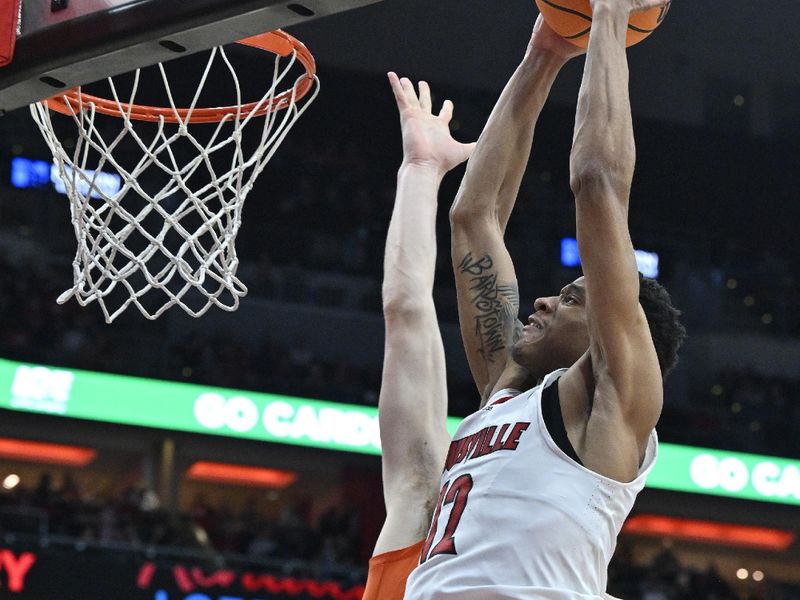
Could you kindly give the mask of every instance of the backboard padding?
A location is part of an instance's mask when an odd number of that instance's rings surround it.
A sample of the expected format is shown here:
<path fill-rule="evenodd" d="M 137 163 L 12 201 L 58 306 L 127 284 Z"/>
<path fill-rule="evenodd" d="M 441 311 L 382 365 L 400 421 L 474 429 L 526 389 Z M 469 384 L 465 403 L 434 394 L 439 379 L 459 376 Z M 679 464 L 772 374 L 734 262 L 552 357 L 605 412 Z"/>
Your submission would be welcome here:
<path fill-rule="evenodd" d="M 20 0 L 5 0 L 0 7 L 0 66 L 8 64 L 13 57 L 17 33 L 17 28 L 19 16 L 19 4 Z"/>

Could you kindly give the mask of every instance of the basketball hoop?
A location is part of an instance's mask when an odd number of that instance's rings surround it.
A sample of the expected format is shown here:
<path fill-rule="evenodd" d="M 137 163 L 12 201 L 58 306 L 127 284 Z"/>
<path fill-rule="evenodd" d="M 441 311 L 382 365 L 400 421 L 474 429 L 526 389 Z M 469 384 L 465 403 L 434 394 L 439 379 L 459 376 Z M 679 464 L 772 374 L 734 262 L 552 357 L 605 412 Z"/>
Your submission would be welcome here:
<path fill-rule="evenodd" d="M 97 300 L 108 324 L 133 303 L 146 318 L 154 320 L 175 304 L 194 317 L 202 316 L 212 305 L 233 312 L 248 289 L 236 276 L 239 264 L 235 247 L 244 199 L 284 138 L 320 91 L 313 56 L 301 42 L 279 29 L 237 42 L 275 55 L 271 86 L 257 102 L 243 103 L 239 78 L 223 47 L 213 48 L 189 107 L 178 109 L 163 63 L 157 64 L 168 105 L 161 107 L 134 103 L 140 85 L 140 70 L 135 70 L 129 99 L 123 102 L 113 77 L 108 79 L 111 99 L 89 94 L 77 88 L 31 105 L 31 112 L 51 150 L 71 204 L 71 218 L 78 244 L 73 264 L 73 286 L 57 299 L 60 304 L 74 296 L 83 307 Z M 205 108 L 197 106 L 211 70 L 219 57 L 234 83 L 235 103 L 227 107 Z M 56 133 L 51 111 L 70 117 L 77 133 L 74 150 L 67 152 L 66 135 Z M 278 88 L 297 64 L 305 70 L 288 89 L 278 92 Z M 120 177 L 118 190 L 101 184 L 104 167 Z M 97 115 L 115 117 L 122 126 L 110 132 Z M 242 136 L 253 130 L 254 148 L 245 149 Z M 201 143 L 198 129 L 203 129 L 208 138 Z M 153 130 L 147 137 L 142 130 L 145 126 Z"/>

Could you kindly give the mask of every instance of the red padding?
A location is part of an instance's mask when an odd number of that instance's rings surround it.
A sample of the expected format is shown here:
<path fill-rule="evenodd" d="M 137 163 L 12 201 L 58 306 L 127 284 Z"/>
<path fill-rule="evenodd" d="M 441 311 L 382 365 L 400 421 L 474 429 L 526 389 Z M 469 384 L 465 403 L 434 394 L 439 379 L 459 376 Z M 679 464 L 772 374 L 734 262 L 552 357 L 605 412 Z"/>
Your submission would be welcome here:
<path fill-rule="evenodd" d="M 20 0 L 3 0 L 0 4 L 0 67 L 4 66 L 11 62 L 14 53 L 19 13 L 19 6 Z"/>

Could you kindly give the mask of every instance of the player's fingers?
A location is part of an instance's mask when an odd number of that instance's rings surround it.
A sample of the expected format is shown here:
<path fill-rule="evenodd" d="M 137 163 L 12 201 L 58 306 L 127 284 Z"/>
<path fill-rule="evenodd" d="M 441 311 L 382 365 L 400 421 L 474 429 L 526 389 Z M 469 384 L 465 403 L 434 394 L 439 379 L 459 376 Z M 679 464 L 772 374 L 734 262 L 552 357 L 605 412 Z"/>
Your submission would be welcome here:
<path fill-rule="evenodd" d="M 430 112 L 432 107 L 432 104 L 430 88 L 427 82 L 421 80 L 418 85 L 419 89 L 419 97 L 420 105 L 425 111 Z"/>
<path fill-rule="evenodd" d="M 419 106 L 419 101 L 412 82 L 408 78 L 404 77 L 400 79 L 400 80 L 404 93 L 407 105 L 412 106 Z"/>
<path fill-rule="evenodd" d="M 405 96 L 405 92 L 397 75 L 393 72 L 389 72 L 387 75 L 396 100 L 397 104 L 399 108 L 404 108 L 407 104 Z"/>
<path fill-rule="evenodd" d="M 446 99 L 439 114 L 439 118 L 448 123 L 451 119 L 453 115 L 454 106 L 452 101 Z"/>
<path fill-rule="evenodd" d="M 635 12 L 639 12 L 651 9 L 658 7 L 667 7 L 671 2 L 671 0 L 641 0 L 640 4 L 636 8 Z"/>

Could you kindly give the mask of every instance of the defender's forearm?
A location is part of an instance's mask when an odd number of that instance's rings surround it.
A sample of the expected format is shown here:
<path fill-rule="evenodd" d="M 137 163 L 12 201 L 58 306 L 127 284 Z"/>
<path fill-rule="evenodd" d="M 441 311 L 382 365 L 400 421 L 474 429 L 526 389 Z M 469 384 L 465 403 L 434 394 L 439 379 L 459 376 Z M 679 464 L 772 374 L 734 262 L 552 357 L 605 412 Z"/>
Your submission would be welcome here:
<path fill-rule="evenodd" d="M 529 157 L 536 123 L 557 75 L 565 60 L 549 52 L 532 49 L 527 54 L 506 86 L 488 120 L 468 164 L 465 176 L 451 212 L 455 218 L 495 210 L 503 230 L 512 210 Z"/>
<path fill-rule="evenodd" d="M 398 172 L 398 183 L 395 203 L 387 237 L 384 264 L 383 298 L 384 310 L 405 309 L 431 299 L 436 261 L 436 236 L 435 228 L 438 190 L 443 174 L 433 168 L 403 163 Z"/>

